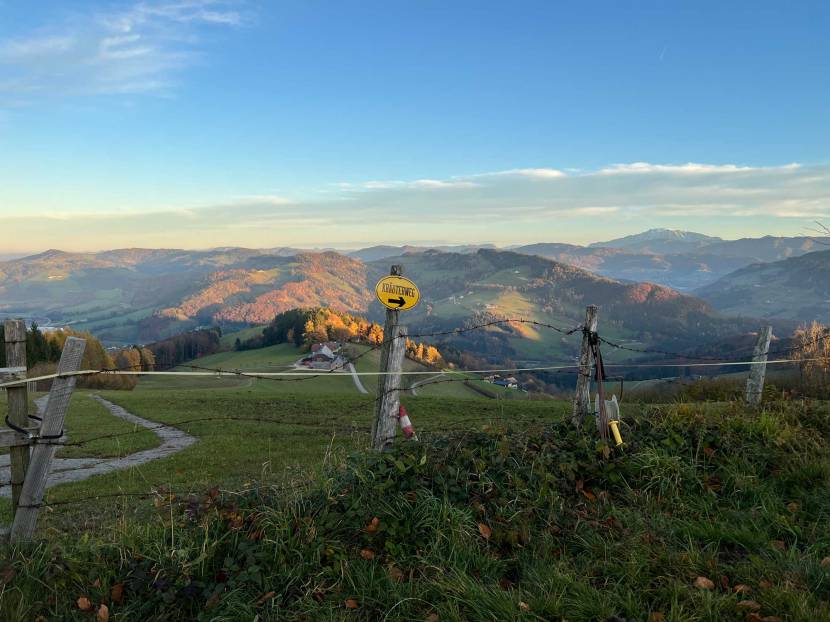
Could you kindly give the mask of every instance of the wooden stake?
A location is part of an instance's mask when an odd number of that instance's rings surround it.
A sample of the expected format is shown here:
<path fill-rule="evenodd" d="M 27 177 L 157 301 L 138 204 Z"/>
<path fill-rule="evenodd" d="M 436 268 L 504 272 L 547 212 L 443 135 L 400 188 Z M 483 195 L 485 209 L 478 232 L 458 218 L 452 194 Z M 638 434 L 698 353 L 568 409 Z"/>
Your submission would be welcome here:
<path fill-rule="evenodd" d="M 380 371 L 388 373 L 378 377 L 378 388 L 375 420 L 373 425 L 372 436 L 372 445 L 375 450 L 384 451 L 390 447 L 396 435 L 400 402 L 401 374 L 406 346 L 407 328 L 399 325 L 399 310 L 387 309 L 384 330 L 384 344 L 381 351 Z M 402 272 L 402 267 L 398 265 L 393 265 L 390 272 L 391 276 L 400 276 Z"/>
<path fill-rule="evenodd" d="M 753 362 L 758 363 L 751 366 L 750 372 L 746 386 L 746 401 L 749 406 L 757 406 L 761 403 L 765 378 L 766 364 L 772 333 L 772 326 L 763 326 L 759 332 L 758 339 L 753 354 Z"/>
<path fill-rule="evenodd" d="M 6 364 L 10 369 L 21 368 L 25 371 L 27 366 L 26 353 L 26 328 L 25 321 L 11 319 L 4 322 Z M 10 452 L 12 496 L 12 511 L 15 513 L 29 464 L 30 454 L 30 448 L 28 443 L 24 445 L 12 446 Z M 7 388 L 7 404 L 9 421 L 18 427 L 25 428 L 29 426 L 28 413 L 28 393 L 26 384 Z"/>
<path fill-rule="evenodd" d="M 23 541 L 32 539 L 35 529 L 40 508 L 44 497 L 48 475 L 56 448 L 55 442 L 63 430 L 64 422 L 77 376 L 55 377 L 49 395 L 40 431 L 40 437 L 55 437 L 52 442 L 45 440 L 35 445 L 10 534 L 12 541 Z M 79 371 L 86 343 L 83 338 L 67 337 L 56 373 L 63 374 Z"/>
<path fill-rule="evenodd" d="M 592 355 L 589 334 L 597 332 L 598 318 L 598 308 L 594 305 L 589 305 L 586 309 L 586 313 L 584 325 L 588 332 L 583 332 L 583 337 L 579 362 L 579 371 L 574 402 L 572 422 L 581 429 L 586 414 L 589 414 L 591 409 L 590 386 Z"/>

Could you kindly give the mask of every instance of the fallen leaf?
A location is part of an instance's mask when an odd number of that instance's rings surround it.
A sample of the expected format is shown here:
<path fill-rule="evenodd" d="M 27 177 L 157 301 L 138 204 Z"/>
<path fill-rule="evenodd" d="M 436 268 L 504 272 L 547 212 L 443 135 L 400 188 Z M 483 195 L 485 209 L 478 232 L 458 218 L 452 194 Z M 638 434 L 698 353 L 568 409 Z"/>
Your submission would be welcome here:
<path fill-rule="evenodd" d="M 392 580 L 396 582 L 400 582 L 404 579 L 404 574 L 402 570 L 395 566 L 390 566 L 388 570 L 389 575 Z"/>
<path fill-rule="evenodd" d="M 652 612 L 649 617 L 649 622 L 665 622 L 665 614 L 662 612 Z"/>
<path fill-rule="evenodd" d="M 110 597 L 112 602 L 116 604 L 121 604 L 123 601 L 123 597 L 124 583 L 115 583 L 111 589 Z"/>
<path fill-rule="evenodd" d="M 109 607 L 105 604 L 101 604 L 97 611 L 96 618 L 96 622 L 108 622 L 109 618 Z"/>
<path fill-rule="evenodd" d="M 821 561 L 820 564 L 822 567 L 826 567 L 830 566 L 830 556 L 826 556 L 828 557 L 824 557 Z"/>
<path fill-rule="evenodd" d="M 345 607 L 349 609 L 357 609 L 359 608 L 359 604 L 357 600 L 353 599 L 346 599 L 344 602 Z"/>
<path fill-rule="evenodd" d="M 765 579 L 759 582 L 759 586 L 763 589 L 769 589 L 773 587 L 773 583 Z"/>
<path fill-rule="evenodd" d="M 705 447 L 703 450 L 706 456 L 709 457 L 713 456 L 716 450 L 710 447 Z"/>
<path fill-rule="evenodd" d="M 791 513 L 795 513 L 799 511 L 800 507 L 800 505 L 796 502 L 792 502 L 786 505 L 787 508 Z"/>
<path fill-rule="evenodd" d="M 733 589 L 734 592 L 740 594 L 745 594 L 749 593 L 753 590 L 752 589 L 749 585 L 743 584 L 737 584 Z"/>
<path fill-rule="evenodd" d="M 753 611 L 758 611 L 761 609 L 761 605 L 757 602 L 752 600 L 743 600 L 738 602 L 736 606 L 739 609 Z"/>
<path fill-rule="evenodd" d="M 596 496 L 589 490 L 584 490 L 585 489 L 581 490 L 581 492 L 585 497 L 588 501 L 592 502 L 596 501 Z"/>
<path fill-rule="evenodd" d="M 723 575 L 720 579 L 720 583 L 721 587 L 725 590 L 729 590 L 730 588 L 730 584 L 729 579 L 727 576 Z"/>
<path fill-rule="evenodd" d="M 478 530 L 482 537 L 488 540 L 492 536 L 492 531 L 490 527 L 483 523 L 478 523 Z"/>
<path fill-rule="evenodd" d="M 530 610 L 530 606 L 525 602 L 520 600 L 519 605 L 520 610 L 524 611 L 528 611 Z"/>
<path fill-rule="evenodd" d="M 10 583 L 16 575 L 16 571 L 13 566 L 9 565 L 4 567 L 5 568 L 0 569 L 0 586 Z"/>
<path fill-rule="evenodd" d="M 361 558 L 368 561 L 373 560 L 375 556 L 375 554 L 372 550 L 364 548 L 359 553 Z"/>
<path fill-rule="evenodd" d="M 437 613 L 433 612 L 428 615 L 426 619 L 426 622 L 436 622 L 440 619 Z"/>
<path fill-rule="evenodd" d="M 96 579 L 93 583 L 93 587 L 100 589 L 101 585 L 100 579 Z"/>
<path fill-rule="evenodd" d="M 708 577 L 698 576 L 692 585 L 699 589 L 712 590 L 715 586 L 714 582 L 707 578 Z"/>
<path fill-rule="evenodd" d="M 256 604 L 257 606 L 261 606 L 271 599 L 276 595 L 275 591 L 269 591 L 263 595 L 257 600 Z"/>
<path fill-rule="evenodd" d="M 83 611 L 88 611 L 92 610 L 92 604 L 90 600 L 84 596 L 78 597 L 77 604 L 78 608 Z"/>
<path fill-rule="evenodd" d="M 34 622 L 48 622 L 46 618 L 42 615 L 38 615 L 34 620 Z"/>
<path fill-rule="evenodd" d="M 786 545 L 784 541 L 780 540 L 774 540 L 770 541 L 770 546 L 775 549 L 781 551 L 783 551 L 786 547 Z"/>
<path fill-rule="evenodd" d="M 367 524 L 366 531 L 369 533 L 374 533 L 378 531 L 380 520 L 378 517 L 373 517 L 370 522 L 368 526 Z"/>

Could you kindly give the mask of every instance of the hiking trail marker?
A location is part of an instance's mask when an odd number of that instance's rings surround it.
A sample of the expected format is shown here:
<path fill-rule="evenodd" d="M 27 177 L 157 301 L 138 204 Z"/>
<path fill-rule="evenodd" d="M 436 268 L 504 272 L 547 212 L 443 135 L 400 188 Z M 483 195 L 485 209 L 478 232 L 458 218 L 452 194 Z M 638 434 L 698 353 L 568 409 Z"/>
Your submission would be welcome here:
<path fill-rule="evenodd" d="M 386 308 L 394 310 L 407 310 L 412 308 L 417 305 L 420 299 L 420 293 L 415 283 L 404 277 L 397 275 L 391 275 L 382 278 L 377 284 L 375 290 L 378 299 Z"/>

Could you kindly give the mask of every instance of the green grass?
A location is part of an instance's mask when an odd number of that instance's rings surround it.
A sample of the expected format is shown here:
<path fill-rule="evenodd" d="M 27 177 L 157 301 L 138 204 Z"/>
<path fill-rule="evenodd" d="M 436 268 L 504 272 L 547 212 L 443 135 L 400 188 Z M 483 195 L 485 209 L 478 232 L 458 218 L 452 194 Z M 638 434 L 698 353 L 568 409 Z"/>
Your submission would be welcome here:
<path fill-rule="evenodd" d="M 90 397 L 90 393 L 83 391 L 76 391 L 72 397 L 64 426 L 68 433 L 68 443 L 83 441 L 100 436 L 115 435 L 115 437 L 85 442 L 83 446 L 67 446 L 59 448 L 56 455 L 60 458 L 92 457 L 103 458 L 120 457 L 128 454 L 158 446 L 159 442 L 158 438 L 152 431 L 141 428 L 113 415 L 101 404 Z M 0 398 L 0 421 L 6 414 L 5 391 Z M 30 396 L 30 414 L 37 414 L 37 409 L 34 403 L 35 396 Z M 8 453 L 8 448 L 1 448 L 0 453 Z"/>
<path fill-rule="evenodd" d="M 253 437 L 241 422 L 191 424 L 201 443 L 175 457 L 141 469 L 143 476 L 119 482 L 122 489 L 146 490 L 156 476 L 176 490 L 223 485 L 238 492 L 201 493 L 192 499 L 129 500 L 113 507 L 90 501 L 73 515 L 67 505 L 46 517 L 47 543 L 8 552 L 6 565 L 0 565 L 0 616 L 10 620 L 91 618 L 76 607 L 79 596 L 108 604 L 115 619 L 182 620 L 568 620 L 572 622 L 664 619 L 673 622 L 747 622 L 747 599 L 760 615 L 796 622 L 830 620 L 830 565 L 821 563 L 830 553 L 830 412 L 826 403 L 777 402 L 751 413 L 734 404 L 651 406 L 625 405 L 625 449 L 602 458 L 590 427 L 582 435 L 567 422 L 568 403 L 417 398 L 406 401 L 424 430 L 422 444 L 402 443 L 389 455 L 358 452 L 344 459 L 341 452 L 363 445 L 365 431 L 340 439 L 337 430 L 348 421 L 364 431 L 370 420 L 370 402 L 356 397 L 295 395 L 290 401 L 268 402 L 254 394 L 201 396 L 121 394 L 134 410 L 146 409 L 165 419 L 208 410 L 285 417 L 276 433 L 258 425 Z M 300 491 L 272 490 L 265 483 L 304 482 Z M 695 586 L 698 576 L 712 580 L 711 590 Z M 56 499 L 72 487 L 54 490 Z M 124 597 L 112 598 L 116 584 Z"/>
<path fill-rule="evenodd" d="M 265 326 L 256 326 L 236 331 L 224 333 L 220 339 L 220 347 L 229 350 L 233 349 L 237 338 L 244 342 L 245 340 L 262 335 L 261 334 Z"/>

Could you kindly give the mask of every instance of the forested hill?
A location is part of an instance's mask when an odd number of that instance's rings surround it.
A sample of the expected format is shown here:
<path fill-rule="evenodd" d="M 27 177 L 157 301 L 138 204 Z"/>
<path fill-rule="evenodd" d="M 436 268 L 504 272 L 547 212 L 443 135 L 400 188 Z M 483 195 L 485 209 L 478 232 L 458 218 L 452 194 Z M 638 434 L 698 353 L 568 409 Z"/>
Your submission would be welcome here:
<path fill-rule="evenodd" d="M 39 318 L 42 324 L 71 326 L 98 334 L 107 344 L 145 343 L 202 326 L 219 325 L 228 328 L 250 324 L 266 324 L 278 313 L 292 308 L 325 306 L 342 311 L 361 313 L 377 321 L 383 312 L 374 300 L 373 288 L 377 278 L 388 273 L 390 263 L 400 263 L 421 288 L 423 302 L 405 316 L 413 329 L 452 328 L 489 318 L 524 318 L 561 325 L 579 324 L 587 304 L 599 304 L 604 333 L 634 344 L 689 347 L 756 328 L 754 321 L 725 319 L 701 300 L 660 285 L 621 282 L 542 257 L 491 249 L 451 254 L 433 250 L 367 262 L 333 252 L 303 253 L 286 256 L 247 249 L 223 249 L 196 253 L 171 250 L 129 250 L 89 255 L 49 252 L 30 258 L 0 264 L 0 291 L 4 312 Z M 528 328 L 481 331 L 458 341 L 459 345 L 498 359 L 545 360 L 555 354 L 569 355 L 570 349 L 551 333 Z"/>
<path fill-rule="evenodd" d="M 695 292 L 725 313 L 750 315 L 773 318 L 788 318 L 793 320 L 830 322 L 830 249 L 775 262 L 755 264 L 736 271 Z"/>

